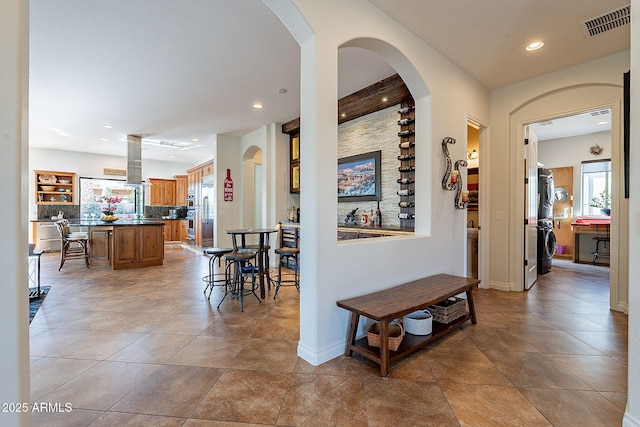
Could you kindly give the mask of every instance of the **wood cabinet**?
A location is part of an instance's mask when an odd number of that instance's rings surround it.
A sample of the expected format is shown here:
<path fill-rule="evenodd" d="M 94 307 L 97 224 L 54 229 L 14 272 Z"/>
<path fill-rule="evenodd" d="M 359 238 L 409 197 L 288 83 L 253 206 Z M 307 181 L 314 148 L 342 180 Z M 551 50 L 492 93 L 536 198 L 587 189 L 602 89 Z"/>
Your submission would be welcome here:
<path fill-rule="evenodd" d="M 71 204 L 76 204 L 76 194 L 75 190 L 76 180 L 76 174 L 69 172 L 35 170 L 35 198 L 36 204 L 54 204 L 58 205 Z"/>
<path fill-rule="evenodd" d="M 290 193 L 300 193 L 300 136 L 299 132 L 290 135 Z"/>
<path fill-rule="evenodd" d="M 150 195 L 150 205 L 155 206 L 176 206 L 176 180 L 170 179 L 149 178 L 149 183 L 151 184 Z"/>
<path fill-rule="evenodd" d="M 176 175 L 174 177 L 176 182 L 175 201 L 175 205 L 180 206 L 186 205 L 187 201 L 188 175 Z"/>
<path fill-rule="evenodd" d="M 202 246 L 202 178 L 213 173 L 213 160 L 211 160 L 188 170 L 188 189 L 189 193 L 194 195 L 194 199 L 195 203 L 194 210 L 195 217 L 194 222 L 194 244 L 197 246 Z"/>
<path fill-rule="evenodd" d="M 164 256 L 163 227 L 156 225 L 142 225 L 138 226 L 126 226 L 114 227 L 113 236 L 113 270 L 141 267 L 156 265 L 162 265 Z"/>
<path fill-rule="evenodd" d="M 163 230 L 163 239 L 165 243 L 171 241 L 175 242 L 186 241 L 186 235 L 187 221 L 175 219 L 176 220 L 164 220 L 158 221 L 164 223 Z"/>
<path fill-rule="evenodd" d="M 91 265 L 102 264 L 106 264 L 110 265 L 112 262 L 112 252 L 111 254 L 112 243 L 113 227 L 103 226 L 101 227 L 90 227 L 89 231 L 90 251 Z"/>

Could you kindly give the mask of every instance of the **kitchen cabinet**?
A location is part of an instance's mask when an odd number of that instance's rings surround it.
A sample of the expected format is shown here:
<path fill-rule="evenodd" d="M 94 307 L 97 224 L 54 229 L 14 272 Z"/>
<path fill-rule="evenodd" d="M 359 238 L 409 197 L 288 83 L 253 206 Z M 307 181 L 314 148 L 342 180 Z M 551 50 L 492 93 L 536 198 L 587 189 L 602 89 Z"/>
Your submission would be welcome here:
<path fill-rule="evenodd" d="M 170 179 L 149 178 L 149 183 L 151 184 L 150 195 L 150 205 L 155 206 L 176 206 L 176 180 Z"/>
<path fill-rule="evenodd" d="M 39 250 L 43 250 L 47 252 L 59 252 L 61 249 L 61 239 L 55 222 L 34 222 L 34 227 L 33 229 L 34 233 L 33 238 L 36 245 L 35 249 Z"/>
<path fill-rule="evenodd" d="M 176 175 L 174 177 L 176 182 L 175 201 L 175 205 L 182 206 L 186 205 L 188 188 L 188 175 Z"/>
<path fill-rule="evenodd" d="M 158 221 L 164 223 L 163 232 L 163 238 L 164 242 L 175 241 L 173 242 L 186 241 L 186 220 L 179 220 L 164 220 Z"/>
<path fill-rule="evenodd" d="M 300 136 L 299 132 L 291 135 L 290 136 L 290 193 L 300 193 Z"/>
<path fill-rule="evenodd" d="M 163 231 L 161 226 L 155 225 L 142 225 L 138 226 L 126 226 L 114 227 L 113 234 L 113 268 L 114 270 L 156 265 L 162 265 L 164 254 Z"/>
<path fill-rule="evenodd" d="M 100 227 L 89 227 L 90 255 L 91 265 L 105 264 L 109 266 L 112 262 L 112 252 L 111 254 L 112 243 L 113 227 L 105 226 Z"/>
<path fill-rule="evenodd" d="M 195 218 L 194 223 L 194 245 L 202 247 L 202 242 L 202 180 L 203 176 L 207 176 L 212 174 L 214 170 L 213 167 L 213 160 L 211 160 L 187 170 L 188 178 L 189 193 L 194 194 L 195 205 L 194 208 L 194 214 Z"/>
<path fill-rule="evenodd" d="M 76 203 L 75 184 L 76 186 L 76 174 L 69 172 L 35 170 L 35 200 L 36 204 L 43 204 L 70 205 Z"/>

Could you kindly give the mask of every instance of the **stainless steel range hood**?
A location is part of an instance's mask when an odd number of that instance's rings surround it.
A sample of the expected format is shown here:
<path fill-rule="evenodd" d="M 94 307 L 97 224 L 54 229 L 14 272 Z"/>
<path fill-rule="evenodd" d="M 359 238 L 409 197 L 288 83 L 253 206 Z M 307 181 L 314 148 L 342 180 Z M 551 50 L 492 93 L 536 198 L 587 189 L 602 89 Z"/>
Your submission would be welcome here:
<path fill-rule="evenodd" d="M 127 183 L 133 185 L 142 185 L 142 170 L 141 149 L 142 151 L 141 142 L 142 137 L 133 135 L 127 135 L 128 154 L 127 159 Z"/>

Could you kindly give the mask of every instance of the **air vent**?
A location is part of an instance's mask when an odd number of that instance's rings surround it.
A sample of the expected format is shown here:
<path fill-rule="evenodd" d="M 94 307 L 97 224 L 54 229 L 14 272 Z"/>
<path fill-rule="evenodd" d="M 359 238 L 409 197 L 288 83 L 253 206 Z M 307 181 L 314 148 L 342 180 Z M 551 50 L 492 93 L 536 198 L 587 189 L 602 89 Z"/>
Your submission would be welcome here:
<path fill-rule="evenodd" d="M 552 125 L 554 122 L 550 120 L 551 121 L 541 122 L 539 123 L 541 126 Z"/>
<path fill-rule="evenodd" d="M 606 110 L 594 111 L 589 114 L 594 117 L 603 115 L 607 115 L 611 112 L 608 109 Z"/>
<path fill-rule="evenodd" d="M 626 6 L 583 22 L 582 25 L 583 31 L 586 37 L 592 37 L 606 32 L 622 26 L 630 24 L 631 14 L 630 5 Z"/>

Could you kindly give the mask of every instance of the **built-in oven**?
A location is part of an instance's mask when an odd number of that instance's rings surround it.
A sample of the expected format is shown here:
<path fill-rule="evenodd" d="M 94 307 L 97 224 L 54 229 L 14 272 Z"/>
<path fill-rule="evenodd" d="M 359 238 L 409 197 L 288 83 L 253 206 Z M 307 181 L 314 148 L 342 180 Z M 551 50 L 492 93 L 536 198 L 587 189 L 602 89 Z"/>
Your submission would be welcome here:
<path fill-rule="evenodd" d="M 189 193 L 187 196 L 187 209 L 190 210 L 194 210 L 195 208 L 195 194 L 193 193 Z"/>
<path fill-rule="evenodd" d="M 190 244 L 195 244 L 195 209 L 188 209 L 186 214 L 187 226 L 187 242 Z"/>

